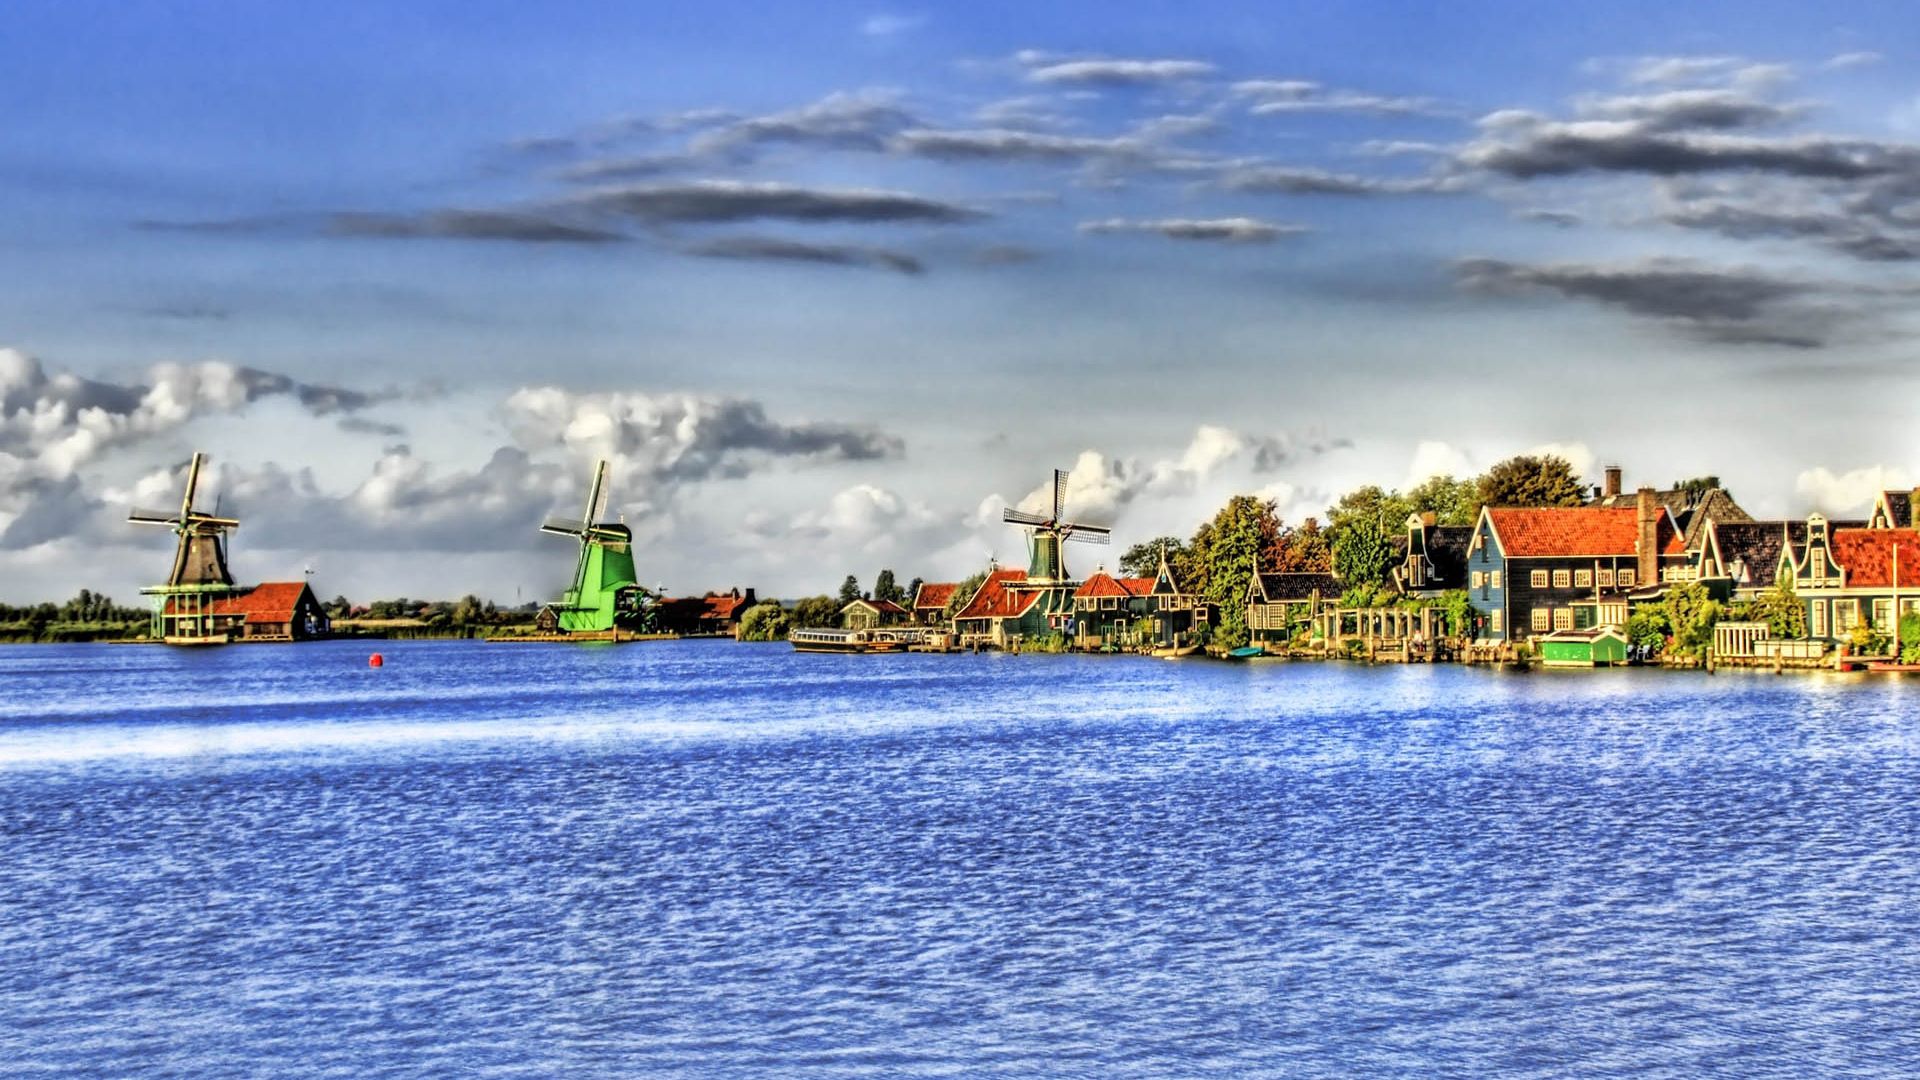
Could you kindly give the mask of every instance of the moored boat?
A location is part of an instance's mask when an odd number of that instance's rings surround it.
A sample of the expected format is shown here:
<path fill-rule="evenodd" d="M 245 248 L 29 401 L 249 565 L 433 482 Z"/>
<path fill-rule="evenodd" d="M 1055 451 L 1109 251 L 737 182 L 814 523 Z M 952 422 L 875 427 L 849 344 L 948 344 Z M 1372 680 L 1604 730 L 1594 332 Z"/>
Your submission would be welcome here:
<path fill-rule="evenodd" d="M 789 641 L 797 652 L 828 652 L 853 653 L 897 652 L 906 650 L 909 642 L 903 634 L 863 629 L 855 630 L 827 628 L 793 630 L 789 635 Z"/>

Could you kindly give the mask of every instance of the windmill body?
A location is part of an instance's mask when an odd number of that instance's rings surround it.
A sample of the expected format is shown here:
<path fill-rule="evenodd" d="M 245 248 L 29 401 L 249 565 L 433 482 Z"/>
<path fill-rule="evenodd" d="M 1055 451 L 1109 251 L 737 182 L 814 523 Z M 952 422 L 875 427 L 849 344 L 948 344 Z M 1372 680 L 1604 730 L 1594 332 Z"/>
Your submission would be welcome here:
<path fill-rule="evenodd" d="M 632 550 L 632 531 L 623 523 L 599 521 L 605 512 L 607 462 L 601 460 L 596 467 L 582 519 L 552 518 L 542 524 L 541 531 L 574 538 L 579 542 L 580 550 L 572 583 L 558 603 L 550 605 L 557 619 L 557 629 L 566 633 L 606 633 L 641 617 L 646 591 L 639 585 Z"/>
<path fill-rule="evenodd" d="M 1064 559 L 1064 545 L 1069 542 L 1109 544 L 1110 529 L 1067 520 L 1064 515 L 1067 472 L 1053 470 L 1051 513 L 1045 514 L 1009 507 L 1002 519 L 1027 530 L 1028 570 L 995 570 L 954 619 L 960 637 L 1007 648 L 1048 633 L 1070 634 L 1074 616 L 1073 592 L 1079 583 L 1073 579 Z"/>
<path fill-rule="evenodd" d="M 176 550 L 166 583 L 141 590 L 153 599 L 152 636 L 173 645 L 223 644 L 231 640 L 288 641 L 324 636 L 332 631 L 329 620 L 305 582 L 279 582 L 250 586 L 237 585 L 228 566 L 226 536 L 240 525 L 238 519 L 194 508 L 205 456 L 197 451 L 191 460 L 179 511 L 133 509 L 127 519 L 135 524 L 166 525 L 176 533 Z"/>

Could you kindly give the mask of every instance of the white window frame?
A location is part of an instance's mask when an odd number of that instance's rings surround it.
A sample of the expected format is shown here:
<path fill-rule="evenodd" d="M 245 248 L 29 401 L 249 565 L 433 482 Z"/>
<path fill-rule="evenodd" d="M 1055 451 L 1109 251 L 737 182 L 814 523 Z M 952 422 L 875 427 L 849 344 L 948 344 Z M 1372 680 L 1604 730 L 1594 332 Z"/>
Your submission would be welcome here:
<path fill-rule="evenodd" d="M 1481 571 L 1476 570 L 1471 572 L 1471 587 L 1476 589 L 1484 587 L 1486 580 L 1485 574 Z"/>
<path fill-rule="evenodd" d="M 1491 588 L 1496 589 L 1501 588 L 1501 572 L 1496 570 L 1489 572 L 1489 583 Z"/>
<path fill-rule="evenodd" d="M 1589 569 L 1581 569 L 1574 572 L 1573 583 L 1575 587 L 1585 589 L 1593 587 L 1593 571 Z"/>
<path fill-rule="evenodd" d="M 1530 580 L 1531 587 L 1538 589 L 1548 587 L 1549 572 L 1544 569 L 1536 569 L 1531 571 Z"/>
<path fill-rule="evenodd" d="M 1551 628 L 1552 614 L 1551 609 L 1544 607 L 1536 607 L 1532 609 L 1530 618 L 1531 628 L 1534 632 L 1546 632 Z"/>
<path fill-rule="evenodd" d="M 1622 568 L 1617 573 L 1617 580 L 1619 588 L 1630 588 L 1635 585 L 1636 577 L 1636 571 L 1632 569 Z"/>
<path fill-rule="evenodd" d="M 1495 633 L 1504 633 L 1504 611 L 1495 609 L 1490 616 L 1490 629 Z"/>
<path fill-rule="evenodd" d="M 1552 587 L 1556 589 L 1565 589 L 1572 586 L 1571 570 L 1563 568 L 1552 570 Z"/>
<path fill-rule="evenodd" d="M 1598 577 L 1597 576 L 1598 585 L 1603 588 L 1610 588 L 1614 587 L 1615 581 L 1615 571 L 1611 568 L 1602 568 L 1597 571 Z"/>
<path fill-rule="evenodd" d="M 1574 611 L 1571 607 L 1556 608 L 1553 613 L 1553 623 L 1555 631 L 1570 630 L 1574 628 Z"/>

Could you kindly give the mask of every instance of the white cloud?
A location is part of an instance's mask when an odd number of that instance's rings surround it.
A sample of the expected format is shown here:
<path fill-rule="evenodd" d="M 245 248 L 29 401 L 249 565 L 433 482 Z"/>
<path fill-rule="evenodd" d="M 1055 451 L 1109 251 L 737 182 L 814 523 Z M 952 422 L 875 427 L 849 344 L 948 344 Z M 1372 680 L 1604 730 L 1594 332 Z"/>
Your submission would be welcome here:
<path fill-rule="evenodd" d="M 1472 458 L 1467 452 L 1444 441 L 1423 440 L 1416 447 L 1409 465 L 1404 487 L 1412 488 L 1436 476 L 1449 475 L 1459 478 L 1474 475 L 1477 471 Z"/>
<path fill-rule="evenodd" d="M 927 16 L 920 14 L 877 13 L 866 18 L 860 25 L 860 32 L 868 37 L 881 38 L 891 38 L 918 29 L 928 22 Z"/>
<path fill-rule="evenodd" d="M 1838 474 L 1823 466 L 1802 471 L 1796 478 L 1795 489 L 1814 509 L 1831 514 L 1866 512 L 1879 492 L 1911 488 L 1909 474 L 1898 466 L 1875 465 L 1855 468 Z"/>
<path fill-rule="evenodd" d="M 1535 456 L 1550 455 L 1562 458 L 1570 464 L 1576 477 L 1586 477 L 1592 475 L 1596 462 L 1596 455 L 1584 442 L 1549 442 L 1528 449 L 1523 453 Z"/>

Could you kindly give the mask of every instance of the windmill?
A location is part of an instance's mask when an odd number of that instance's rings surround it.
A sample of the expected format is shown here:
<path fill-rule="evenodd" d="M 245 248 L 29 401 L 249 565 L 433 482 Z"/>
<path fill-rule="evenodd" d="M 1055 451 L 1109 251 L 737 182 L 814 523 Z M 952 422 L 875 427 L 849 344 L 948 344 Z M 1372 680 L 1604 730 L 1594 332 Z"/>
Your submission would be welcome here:
<path fill-rule="evenodd" d="M 596 465 L 582 518 L 549 518 L 539 527 L 542 532 L 572 537 L 579 542 L 580 552 L 571 587 L 555 607 L 561 630 L 568 632 L 604 632 L 613 630 L 622 617 L 637 613 L 645 591 L 638 584 L 632 553 L 632 531 L 622 522 L 605 522 L 607 461 L 601 460 Z"/>
<path fill-rule="evenodd" d="M 226 533 L 240 525 L 236 518 L 219 516 L 217 506 L 212 513 L 195 510 L 194 504 L 205 455 L 195 451 L 190 464 L 179 512 L 134 508 L 127 519 L 132 523 L 170 526 L 178 537 L 175 556 L 166 584 L 141 590 L 155 597 L 156 632 L 165 637 L 210 638 L 208 602 L 238 591 L 226 562 Z"/>
<path fill-rule="evenodd" d="M 1103 545 L 1110 543 L 1110 529 L 1063 520 L 1067 471 L 1055 469 L 1053 475 L 1051 515 L 1042 515 L 1015 508 L 1006 508 L 1003 521 L 1027 527 L 1029 538 L 1030 563 L 1027 580 L 1037 583 L 1070 581 L 1062 553 L 1062 544 L 1070 540 Z"/>

